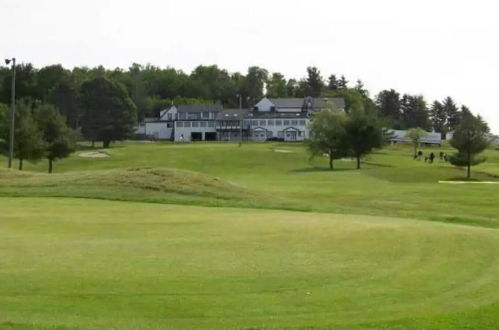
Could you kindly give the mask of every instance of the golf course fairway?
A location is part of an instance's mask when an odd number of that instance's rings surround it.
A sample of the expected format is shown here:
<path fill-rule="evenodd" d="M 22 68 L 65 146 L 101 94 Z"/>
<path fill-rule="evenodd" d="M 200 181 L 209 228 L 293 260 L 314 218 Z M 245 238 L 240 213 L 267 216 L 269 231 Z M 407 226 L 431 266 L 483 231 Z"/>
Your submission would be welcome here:
<path fill-rule="evenodd" d="M 495 328 L 499 323 L 499 233 L 497 229 L 446 223 L 366 215 L 350 215 L 243 208 L 224 208 L 97 200 L 91 199 L 2 197 L 0 201 L 0 329 L 47 329 L 222 328 L 304 328 L 325 327 L 348 328 Z"/>

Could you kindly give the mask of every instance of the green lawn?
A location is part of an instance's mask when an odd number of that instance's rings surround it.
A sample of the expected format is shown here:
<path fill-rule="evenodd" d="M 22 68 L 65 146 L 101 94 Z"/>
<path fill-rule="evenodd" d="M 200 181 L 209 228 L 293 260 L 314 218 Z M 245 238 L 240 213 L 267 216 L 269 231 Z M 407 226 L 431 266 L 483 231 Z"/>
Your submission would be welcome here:
<path fill-rule="evenodd" d="M 499 231 L 491 229 L 394 218 L 245 209 L 199 207 L 73 199 L 37 198 L 2 198 L 0 202 L 2 220 L 0 259 L 0 324 L 8 328 L 78 327 L 83 328 L 194 328 L 371 327 L 495 327 L 499 321 L 499 258 Z"/>
<path fill-rule="evenodd" d="M 240 148 L 235 144 L 217 144 L 124 143 L 104 151 L 109 158 L 83 158 L 76 154 L 55 164 L 55 175 L 45 174 L 46 163 L 27 164 L 23 172 L 0 169 L 0 329 L 60 328 L 100 329 L 183 328 L 326 328 L 497 328 L 499 318 L 499 184 L 443 184 L 438 181 L 461 179 L 466 173 L 438 160 L 433 164 L 412 160 L 410 146 L 393 146 L 375 153 L 365 160 L 359 172 L 348 158 L 335 163 L 336 171 L 328 171 L 326 159 L 310 160 L 303 145 L 281 143 L 247 144 Z M 488 161 L 472 170 L 474 179 L 480 181 L 499 181 L 499 151 L 491 149 L 486 152 Z M 428 148 L 436 153 L 450 149 Z"/>

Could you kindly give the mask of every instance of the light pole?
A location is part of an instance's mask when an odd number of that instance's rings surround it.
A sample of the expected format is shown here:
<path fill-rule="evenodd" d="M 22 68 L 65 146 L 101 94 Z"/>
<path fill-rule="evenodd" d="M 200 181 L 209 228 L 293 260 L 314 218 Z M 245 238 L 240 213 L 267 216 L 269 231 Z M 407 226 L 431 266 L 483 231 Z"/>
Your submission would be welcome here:
<path fill-rule="evenodd" d="M 10 59 L 5 59 L 5 62 L 8 66 L 12 61 L 12 69 L 11 92 L 11 103 L 9 115 L 10 124 L 9 143 L 8 168 L 12 168 L 13 155 L 14 151 L 14 140 L 15 118 L 15 90 L 16 68 L 16 58 Z"/>
<path fill-rule="evenodd" d="M 239 147 L 243 146 L 242 145 L 242 141 L 243 127 L 242 129 L 244 119 L 242 113 L 242 95 L 238 94 L 239 99 L 240 119 L 240 130 Z"/>

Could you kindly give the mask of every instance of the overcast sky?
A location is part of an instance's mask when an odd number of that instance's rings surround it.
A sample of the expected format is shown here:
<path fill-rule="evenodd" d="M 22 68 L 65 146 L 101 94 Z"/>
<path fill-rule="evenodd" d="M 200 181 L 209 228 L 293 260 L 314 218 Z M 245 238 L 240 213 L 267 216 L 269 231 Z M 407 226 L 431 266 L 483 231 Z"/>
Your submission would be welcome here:
<path fill-rule="evenodd" d="M 66 67 L 103 65 L 108 68 L 121 67 L 126 68 L 133 62 L 154 64 L 162 67 L 171 66 L 188 72 L 200 64 L 216 64 L 232 72 L 246 70 L 248 66 L 258 65 L 272 72 L 280 72 L 288 77 L 303 78 L 307 66 L 317 66 L 325 78 L 332 73 L 345 75 L 352 83 L 360 78 L 373 95 L 383 89 L 393 88 L 402 93 L 423 94 L 429 102 L 450 95 L 460 104 L 465 104 L 485 118 L 495 133 L 499 133 L 499 107 L 496 96 L 499 88 L 499 5 L 492 0 L 463 1 L 459 0 L 301 0 L 297 1 L 255 0 L 250 1 L 222 0 L 200 1 L 190 0 L 84 0 L 0 0 L 1 17 L 0 22 L 0 57 L 17 57 L 19 62 L 30 62 L 39 67 L 50 64 L 60 63 Z"/>

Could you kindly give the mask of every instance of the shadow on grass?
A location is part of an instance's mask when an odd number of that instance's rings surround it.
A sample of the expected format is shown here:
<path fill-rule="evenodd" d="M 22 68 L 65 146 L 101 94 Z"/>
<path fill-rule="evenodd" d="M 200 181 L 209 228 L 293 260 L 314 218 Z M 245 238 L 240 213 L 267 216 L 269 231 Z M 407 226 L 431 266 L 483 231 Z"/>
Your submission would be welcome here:
<path fill-rule="evenodd" d="M 431 221 L 440 222 L 454 224 L 458 224 L 465 225 L 482 227 L 491 228 L 499 228 L 499 222 L 491 220 L 484 219 L 470 218 L 454 216 L 448 217 L 431 217 L 427 219 Z"/>
<path fill-rule="evenodd" d="M 314 166 L 316 167 L 312 167 L 297 169 L 292 170 L 289 172 L 296 173 L 302 173 L 321 172 L 328 172 L 335 173 L 333 172 L 351 171 L 355 171 L 358 169 L 354 168 L 335 168 L 331 170 L 330 168 L 326 167 L 322 167 Z"/>

